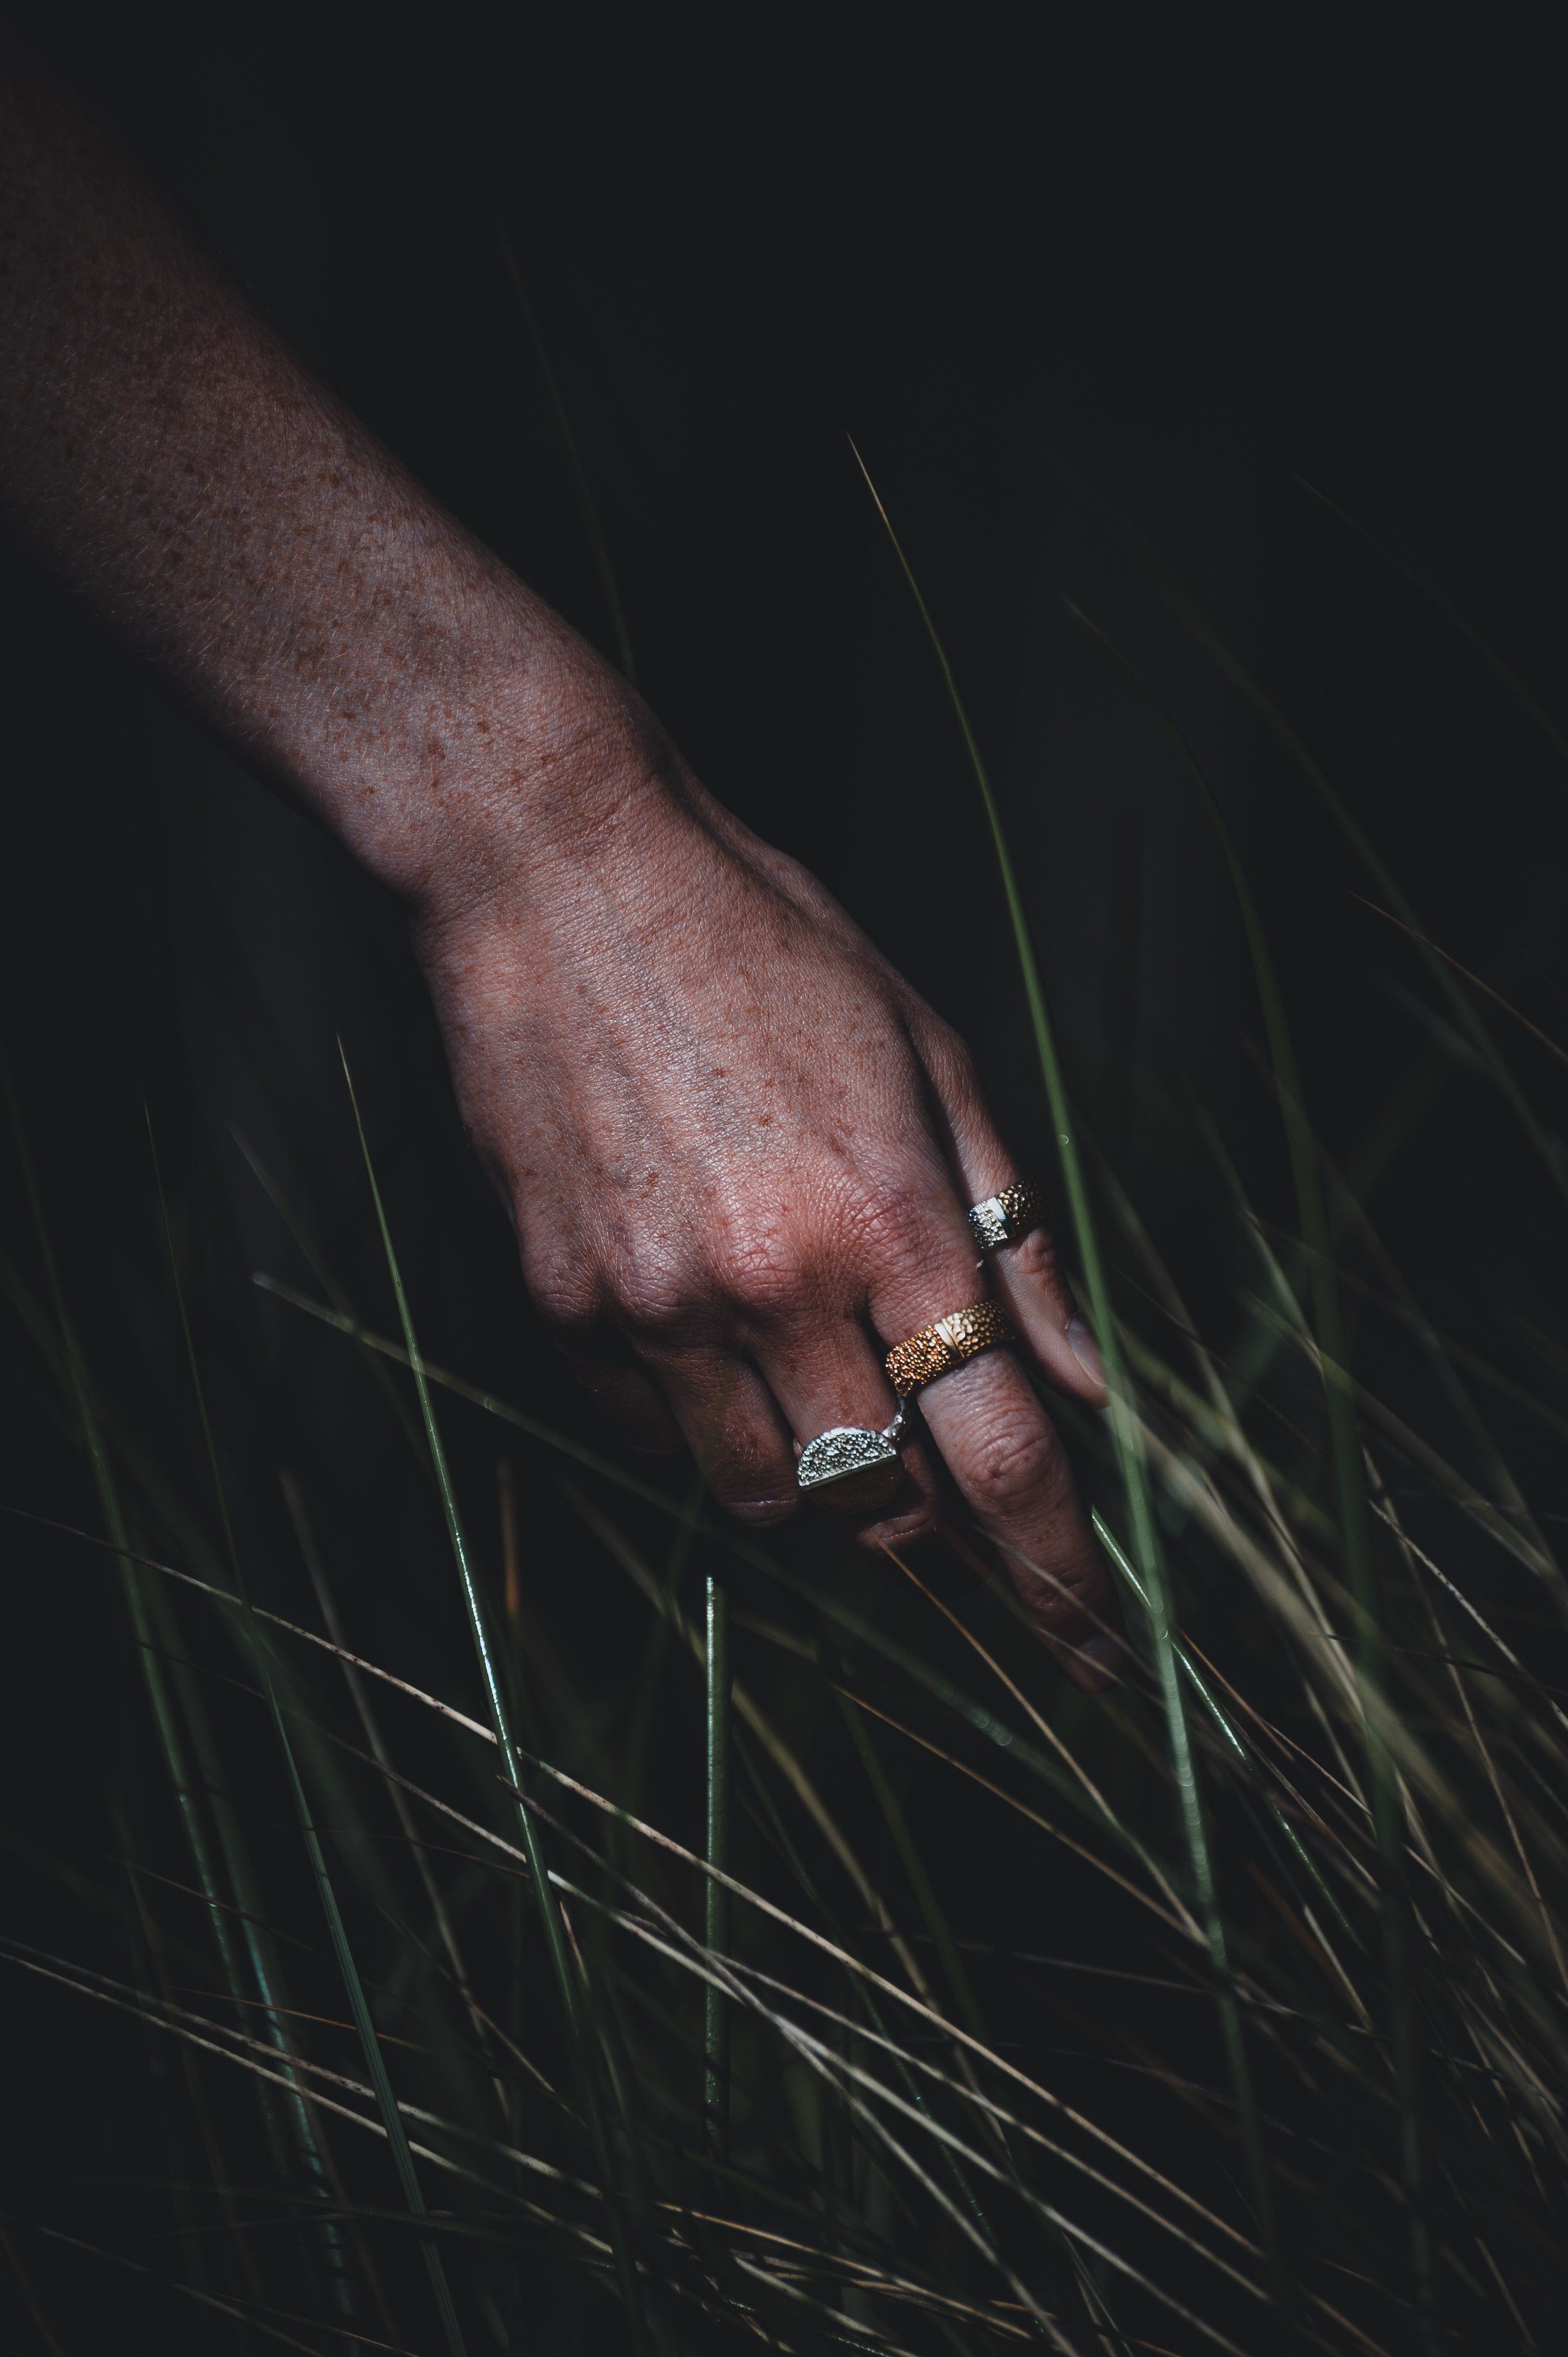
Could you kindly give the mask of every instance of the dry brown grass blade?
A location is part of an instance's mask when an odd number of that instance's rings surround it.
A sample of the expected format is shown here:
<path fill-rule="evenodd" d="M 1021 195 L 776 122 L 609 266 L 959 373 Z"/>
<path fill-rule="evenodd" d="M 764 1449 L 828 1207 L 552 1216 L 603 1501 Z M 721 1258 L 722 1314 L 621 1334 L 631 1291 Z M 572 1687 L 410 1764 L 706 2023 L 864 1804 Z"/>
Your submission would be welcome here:
<path fill-rule="evenodd" d="M 938 2080 L 957 2094 L 965 2093 L 1004 2127 L 1012 2129 L 1133 2206 L 1219 2267 L 1227 2266 L 1182 2228 L 1075 2153 L 981 2092 L 960 2089 L 940 2068 L 882 2033 L 874 2032 L 821 1999 L 811 1998 L 749 1964 L 731 1962 L 742 1976 L 820 2016 L 864 2043 L 883 2050 L 918 2073 Z M 1062 2105 L 1061 2115 L 1253 2258 L 1263 2256 L 1257 2244 L 1180 2186 L 1069 2106 Z"/>
<path fill-rule="evenodd" d="M 1497 1502 L 1486 1497 L 1434 1448 L 1350 1372 L 1341 1370 L 1335 1378 L 1347 1385 L 1359 1408 L 1409 1457 L 1441 1487 L 1471 1521 L 1506 1552 L 1534 1573 L 1561 1611 L 1568 1611 L 1568 1591 L 1554 1558 L 1531 1543 Z M 1297 1345 L 1321 1376 L 1324 1362 L 1315 1340 L 1290 1321 L 1279 1318 L 1253 1296 L 1250 1303 L 1259 1318 Z"/>
<path fill-rule="evenodd" d="M 882 1550 L 934 1609 L 955 1628 L 1004 1688 L 1074 1776 L 1103 1818 L 1133 1852 L 1165 1896 L 1170 1910 L 1192 1940 L 1200 1943 L 1205 1936 L 1151 1855 L 1125 1825 L 1069 1747 L 997 1661 L 956 1613 L 935 1595 L 892 1547 L 885 1544 Z"/>
<path fill-rule="evenodd" d="M 309 2357 L 319 2357 L 317 2348 L 283 2332 L 267 2319 L 280 2316 L 287 2321 L 303 2323 L 358 2347 L 390 2352 L 390 2357 L 418 2357 L 401 2343 L 381 2341 L 365 2333 L 360 2325 L 339 2326 L 316 2316 L 307 2317 L 269 2306 L 263 2314 L 220 2298 L 199 2287 L 166 2276 L 121 2252 L 109 2250 L 38 2221 L 28 2221 L 28 2231 L 150 2280 L 204 2307 L 209 2308 Z M 58 2342 L 46 2333 L 48 2347 L 61 2357 Z"/>
<path fill-rule="evenodd" d="M 914 1996 L 817 1932 L 734 1880 L 729 1881 L 732 1891 L 808 1942 L 872 1986 L 940 2030 L 952 2041 L 968 2047 L 977 2058 L 1024 2088 L 1061 2116 L 1137 2169 L 1165 2190 L 1192 2207 L 1224 2232 L 1234 2233 L 1189 2195 L 1112 2137 L 1106 2132 L 979 2040 L 943 2018 Z M 704 1875 L 716 1875 L 717 1870 L 680 1845 L 557 1770 L 541 1765 L 543 1772 L 606 1813 L 626 1822 Z M 655 1937 L 637 1918 L 624 1915 L 624 1910 L 611 1909 L 590 1894 L 557 1878 L 575 1896 L 595 1906 L 603 1908 L 641 1936 Z M 693 1955 L 707 1959 L 699 1968 L 693 1960 L 693 1968 L 706 1971 L 722 1969 L 725 1975 L 733 1975 L 737 1968 L 730 1960 L 710 1956 L 677 1925 L 673 1927 L 681 1939 L 688 1942 Z M 973 2100 L 983 2102 L 988 2099 L 974 2096 L 972 2090 L 963 2090 L 949 2080 L 955 2093 L 968 2093 Z M 504 1849 L 511 1848 L 500 1836 L 488 1835 L 495 1846 Z M 862 2024 L 855 2033 L 876 2043 L 872 2034 Z M 652 1905 L 628 1882 L 627 1886 L 642 1904 Z M 588 1847 L 568 1833 L 566 1837 L 581 1849 Z M 662 1918 L 663 1910 L 654 1908 L 651 1911 Z M 729 1977 L 725 1984 L 734 1993 Z M 604 1864 L 591 1850 L 586 1853 Z M 922 2063 L 920 2067 L 929 2070 L 932 2066 Z"/>
<path fill-rule="evenodd" d="M 1277 1476 L 1265 1464 L 1242 1423 L 1178 1289 L 1123 1187 L 1109 1168 L 1101 1176 L 1108 1197 L 1140 1257 L 1162 1310 L 1187 1343 L 1202 1387 L 1203 1399 L 1222 1447 L 1244 1474 L 1283 1551 L 1289 1556 L 1297 1554 L 1297 1543 L 1275 1495 Z M 1131 1356 L 1160 1370 L 1176 1391 L 1189 1421 L 1198 1402 L 1181 1385 L 1146 1342 L 1124 1327 L 1123 1342 Z M 1313 1501 L 1302 1496 L 1298 1503 L 1314 1519 L 1323 1537 L 1332 1536 L 1333 1523 Z M 1289 1292 L 1276 1265 L 1279 1290 Z"/>
<path fill-rule="evenodd" d="M 530 1759 L 531 1767 L 703 1875 L 723 1881 L 730 1891 L 937 2029 L 1017 2084 L 1185 2201 L 1191 2198 L 1000 2054 L 856 1957 L 733 1878 L 725 1875 L 680 1843 L 549 1763 Z M 411 1795 L 508 1859 L 510 1870 L 527 1873 L 527 1857 L 514 1844 L 392 1770 L 386 1769 Z M 606 1910 L 602 1901 L 552 1869 L 552 1883 L 589 1905 L 624 1920 L 620 1910 Z M 554 1829 L 604 1868 L 608 1862 L 552 1817 Z M 663 1911 L 623 1875 L 618 1875 L 639 1902 L 662 1919 Z M 332 1739 L 368 1767 L 377 1763 L 339 1737 Z M 977 2101 L 972 2087 L 948 2081 L 954 2092 Z M 624 1917 L 628 1927 L 643 1930 L 635 1918 Z M 857 2034 L 870 2036 L 863 2026 Z"/>
<path fill-rule="evenodd" d="M 1039 2321 L 1047 2315 L 1023 2287 L 999 2253 L 994 2252 L 929 2176 L 890 2133 L 885 2121 L 847 2093 L 845 2082 L 861 2085 L 926 2134 L 947 2146 L 992 2181 L 1010 2188 L 1058 2230 L 1133 2281 L 1217 2345 L 1240 2357 L 1234 2343 L 1152 2280 L 1145 2273 L 1018 2182 L 1016 2177 L 891 2088 L 769 2008 L 761 2007 L 766 2020 L 835 2085 L 839 2096 L 947 2211 L 972 2243 L 986 2251 Z M 692 1969 L 717 1975 L 727 1993 L 758 2010 L 759 1999 L 735 1975 L 729 1960 L 712 1955 L 692 1939 Z M 1273 2296 L 1176 2228 L 1185 2242 L 1262 2302 Z M 620 1910 L 612 1910 L 626 1929 L 679 1962 L 680 1954 L 650 1928 Z"/>
<path fill-rule="evenodd" d="M 1461 1801 L 1404 1717 L 1383 1696 L 1355 1695 L 1346 1649 L 1334 1636 L 1325 1637 L 1319 1620 L 1305 1609 L 1292 1584 L 1236 1519 L 1210 1480 L 1150 1427 L 1145 1427 L 1144 1444 L 1155 1470 L 1185 1506 L 1198 1518 L 1248 1573 L 1258 1590 L 1330 1676 L 1330 1684 L 1350 1708 L 1375 1710 L 1380 1733 L 1401 1773 L 1443 1812 L 1444 1821 L 1459 1825 L 1468 1855 L 1512 1912 L 1534 1925 L 1534 1908 L 1492 1846 L 1475 1835 Z M 1524 1961 L 1492 1919 L 1451 1884 L 1438 1862 L 1412 1842 L 1407 1852 L 1517 1962 Z M 1316 1360 L 1316 1348 L 1309 1340 L 1302 1344 Z"/>
<path fill-rule="evenodd" d="M 304 1497 L 295 1475 L 285 1469 L 280 1475 L 280 1484 L 301 1553 L 318 1600 L 363 1732 L 379 1768 L 392 1765 L 379 1723 L 363 1685 L 361 1665 L 349 1658 L 332 1590 L 322 1563 Z M 481 2052 L 488 2048 L 488 2034 L 447 1906 L 414 1826 L 406 1796 L 394 1780 L 385 1787 L 416 1870 L 440 1940 Z M 504 2084 L 498 2077 L 490 2081 L 504 2118 L 510 2110 Z"/>
<path fill-rule="evenodd" d="M 1029 2340 L 1035 2336 L 1011 2317 L 953 2298 L 838 2251 L 825 2251 L 794 2238 L 676 2202 L 658 2201 L 651 2206 L 786 2252 L 796 2252 L 843 2270 L 845 2282 L 862 2283 L 882 2295 L 918 2301 L 933 2312 L 970 2318 L 1013 2337 Z"/>
<path fill-rule="evenodd" d="M 1518 1655 L 1490 1625 L 1465 1592 L 1407 1533 L 1402 1534 L 1404 1546 L 1410 1560 L 1419 1565 L 1435 1577 L 1524 1683 L 1529 1685 L 1568 1734 L 1568 1717 L 1545 1687 L 1539 1683 Z"/>
<path fill-rule="evenodd" d="M 55 1970 L 16 1952 L 14 1943 L 0 1950 L 7 1962 L 115 2010 L 130 2015 L 200 2050 L 228 2061 L 283 2089 L 292 2083 L 236 2047 L 201 2035 L 180 2019 L 166 2018 L 135 1991 L 123 1996 L 95 1986 L 74 1972 Z M 435 2149 L 409 2139 L 411 2150 L 444 2172 L 478 2187 L 492 2198 L 503 2199 L 538 2222 L 585 2239 L 585 2231 L 522 2200 L 511 2189 L 495 2183 Z M 299 2085 L 301 2098 L 385 2141 L 388 2134 L 384 2122 L 326 2094 L 318 2086 Z M 291 2057 L 294 2069 L 345 2085 L 358 2086 L 324 2069 Z M 413 2107 L 399 2103 L 399 2112 L 414 2116 Z M 534 2163 L 553 2176 L 560 2176 L 546 2164 Z M 372 2091 L 360 2090 L 372 2101 Z M 241 2033 L 227 2033 L 238 2041 Z M 209 2029 L 220 2027 L 209 2021 Z"/>
<path fill-rule="evenodd" d="M 835 1686 L 833 1691 L 946 1763 L 1028 1820 L 1113 1883 L 1136 1902 L 1153 1912 L 1161 1922 L 1183 1938 L 1190 1937 L 1190 1924 L 1169 1913 L 1155 1899 L 1122 1876 L 1093 1852 L 1072 1839 L 1040 1813 L 928 1738 L 922 1736 L 877 1706 L 846 1687 Z"/>
<path fill-rule="evenodd" d="M 1438 944 L 1392 913 L 1358 893 L 1351 893 L 1353 899 L 1444 961 L 1508 1014 L 1552 1054 L 1568 1065 L 1568 1052 L 1516 1008 L 1497 991 Z"/>
<path fill-rule="evenodd" d="M 279 1629 L 415 1701 L 493 1746 L 496 1738 L 489 1727 L 328 1638 L 258 1605 L 251 1607 L 253 1618 Z M 185 1570 L 151 1556 L 129 1551 L 81 1528 L 7 1504 L 3 1511 L 21 1520 L 78 1540 L 95 1550 L 155 1571 L 229 1607 L 239 1601 L 231 1593 Z"/>

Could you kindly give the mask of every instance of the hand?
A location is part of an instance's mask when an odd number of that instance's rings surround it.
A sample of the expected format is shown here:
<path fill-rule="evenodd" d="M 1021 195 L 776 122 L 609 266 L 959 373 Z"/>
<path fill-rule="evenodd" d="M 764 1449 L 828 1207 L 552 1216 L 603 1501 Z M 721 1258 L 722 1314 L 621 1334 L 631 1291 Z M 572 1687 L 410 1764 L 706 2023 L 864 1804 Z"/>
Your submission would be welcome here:
<path fill-rule="evenodd" d="M 253 766 L 314 811 L 368 868 L 409 902 L 468 1128 L 514 1215 L 530 1288 L 596 1396 L 649 1447 L 685 1437 L 732 1512 L 761 1523 L 796 1510 L 795 1445 L 842 1423 L 885 1426 L 894 1406 L 880 1351 L 983 1293 L 964 1209 L 1018 1176 L 985 1111 L 965 1051 L 806 873 L 752 837 L 700 789 L 626 684 L 496 558 L 447 517 L 280 344 L 62 95 L 17 74 L 0 90 L 0 498 L 55 567 L 155 662 Z M 1057 1438 L 1015 1356 L 994 1350 L 925 1388 L 924 1426 L 1032 1611 L 1085 1685 L 1111 1674 L 1110 1588 Z M 1099 1405 L 1099 1369 L 1042 1235 L 997 1255 L 988 1275 L 1041 1372 Z M 905 1493 L 865 1538 L 908 1541 L 935 1518 L 936 1469 L 918 1440 L 907 1449 Z"/>
<path fill-rule="evenodd" d="M 965 1209 L 1019 1176 L 984 1106 L 968 1052 L 804 869 L 760 842 L 705 793 L 629 695 L 627 712 L 569 757 L 596 766 L 591 791 L 560 780 L 552 806 L 593 808 L 598 823 L 521 859 L 488 858 L 448 893 L 437 882 L 415 919 L 415 939 L 436 1002 L 464 1119 L 515 1222 L 528 1286 L 585 1385 L 635 1441 L 652 1450 L 685 1445 L 708 1467 L 714 1496 L 738 1519 L 764 1525 L 796 1512 L 798 1445 L 835 1424 L 886 1425 L 896 1403 L 880 1360 L 886 1346 L 991 1290 L 1019 1329 L 1020 1353 L 1057 1386 L 1096 1406 L 1106 1397 L 1094 1351 L 1041 1231 L 994 1254 L 981 1276 Z M 925 1427 L 1029 1610 L 1081 1685 L 1102 1684 L 1118 1657 L 1111 1587 L 1057 1436 L 1013 1352 L 992 1350 L 920 1393 Z M 865 1544 L 904 1544 L 934 1523 L 940 1490 L 928 1446 L 908 1444 L 901 1493 L 859 1533 Z"/>

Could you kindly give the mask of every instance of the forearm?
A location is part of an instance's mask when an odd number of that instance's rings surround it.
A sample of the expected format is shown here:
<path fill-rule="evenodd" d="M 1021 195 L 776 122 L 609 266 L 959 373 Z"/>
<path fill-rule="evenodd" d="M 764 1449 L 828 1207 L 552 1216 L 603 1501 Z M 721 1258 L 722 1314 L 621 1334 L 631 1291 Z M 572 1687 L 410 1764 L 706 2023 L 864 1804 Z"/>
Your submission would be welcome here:
<path fill-rule="evenodd" d="M 660 758 L 656 732 L 623 683 L 549 608 L 446 514 L 294 358 L 67 101 L 24 76 L 0 76 L 0 498 L 48 562 L 170 677 L 249 759 L 322 816 L 367 867 L 418 905 L 479 885 L 496 864 L 516 874 L 556 838 L 594 829 Z"/>

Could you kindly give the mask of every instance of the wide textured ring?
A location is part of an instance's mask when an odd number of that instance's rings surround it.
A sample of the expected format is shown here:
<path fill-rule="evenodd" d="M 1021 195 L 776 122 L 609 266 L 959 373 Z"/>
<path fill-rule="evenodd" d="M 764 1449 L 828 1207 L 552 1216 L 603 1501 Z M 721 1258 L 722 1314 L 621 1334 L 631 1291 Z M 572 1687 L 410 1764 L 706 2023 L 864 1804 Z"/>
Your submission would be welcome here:
<path fill-rule="evenodd" d="M 853 1513 L 875 1512 L 891 1501 L 903 1477 L 897 1447 L 906 1419 L 902 1399 L 891 1423 L 880 1431 L 864 1427 L 836 1426 L 816 1437 L 802 1451 L 797 1469 L 797 1484 L 803 1494 L 835 1512 Z"/>
<path fill-rule="evenodd" d="M 967 1215 L 971 1232 L 982 1255 L 1019 1239 L 1042 1221 L 1045 1206 L 1039 1189 L 1027 1181 L 1019 1181 L 971 1208 Z"/>
<path fill-rule="evenodd" d="M 1015 1340 L 1015 1330 L 1002 1311 L 991 1301 L 980 1301 L 940 1319 L 897 1345 L 885 1358 L 886 1372 L 901 1399 L 986 1350 Z"/>

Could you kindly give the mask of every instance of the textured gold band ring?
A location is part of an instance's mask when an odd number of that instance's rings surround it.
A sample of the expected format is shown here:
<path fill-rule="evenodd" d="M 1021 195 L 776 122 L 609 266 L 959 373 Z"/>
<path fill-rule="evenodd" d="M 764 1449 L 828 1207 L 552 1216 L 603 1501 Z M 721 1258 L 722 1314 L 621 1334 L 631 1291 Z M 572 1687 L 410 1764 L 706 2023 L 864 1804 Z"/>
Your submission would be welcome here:
<path fill-rule="evenodd" d="M 1041 1222 L 1045 1208 L 1039 1189 L 1027 1181 L 1020 1181 L 974 1205 L 968 1212 L 968 1222 L 977 1247 L 983 1254 L 1020 1238 Z"/>
<path fill-rule="evenodd" d="M 1002 1311 L 992 1301 L 980 1301 L 943 1318 L 904 1340 L 887 1353 L 884 1366 L 901 1399 L 986 1350 L 1015 1340 L 1015 1330 Z"/>

